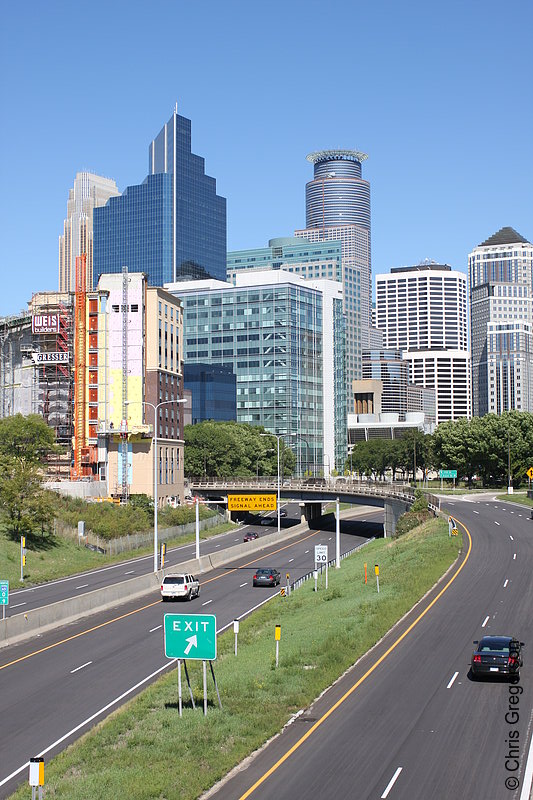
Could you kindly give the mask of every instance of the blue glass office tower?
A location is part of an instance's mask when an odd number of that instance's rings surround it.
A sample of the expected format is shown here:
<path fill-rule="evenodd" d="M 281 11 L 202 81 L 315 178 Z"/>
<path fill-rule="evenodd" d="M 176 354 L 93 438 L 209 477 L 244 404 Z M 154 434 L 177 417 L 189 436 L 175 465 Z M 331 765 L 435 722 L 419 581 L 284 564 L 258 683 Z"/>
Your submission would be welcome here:
<path fill-rule="evenodd" d="M 172 177 L 172 236 L 174 244 L 172 269 L 175 281 L 211 278 L 226 280 L 226 199 L 216 194 L 216 180 L 205 174 L 205 160 L 191 152 L 191 121 L 177 114 L 177 104 L 172 116 L 149 146 L 149 174 L 165 173 Z"/>
<path fill-rule="evenodd" d="M 205 174 L 205 161 L 191 152 L 191 121 L 177 114 L 177 107 L 172 116 L 149 146 L 149 175 L 141 185 L 128 187 L 123 195 L 114 198 L 94 214 L 94 245 L 93 270 L 95 286 L 101 274 L 121 272 L 124 265 L 130 272 L 145 271 L 150 285 L 156 286 L 184 280 L 213 278 L 223 280 L 226 274 L 226 199 L 217 195 L 215 179 Z"/>
<path fill-rule="evenodd" d="M 122 195 L 111 198 L 105 206 L 93 209 L 94 248 L 93 253 L 93 273 L 96 286 L 102 274 L 121 272 L 124 264 L 130 272 L 145 272 L 151 286 L 162 286 L 172 273 L 172 179 L 167 173 L 148 176 L 142 184 L 128 187 Z"/>

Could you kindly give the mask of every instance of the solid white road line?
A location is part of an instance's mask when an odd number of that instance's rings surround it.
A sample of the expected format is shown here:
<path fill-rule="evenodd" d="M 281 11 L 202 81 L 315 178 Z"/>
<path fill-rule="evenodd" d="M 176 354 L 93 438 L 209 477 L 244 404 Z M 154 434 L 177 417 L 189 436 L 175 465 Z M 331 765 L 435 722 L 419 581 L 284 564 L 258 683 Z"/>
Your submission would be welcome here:
<path fill-rule="evenodd" d="M 447 689 L 450 689 L 457 677 L 459 673 L 456 671 L 450 681 L 447 686 Z"/>
<path fill-rule="evenodd" d="M 150 629 L 149 632 L 151 633 L 163 627 L 161 626 L 163 625 L 159 625 L 154 628 Z"/>
<path fill-rule="evenodd" d="M 533 736 L 532 734 L 526 766 L 522 782 L 522 790 L 520 796 L 520 800 L 529 800 L 533 783 Z"/>
<path fill-rule="evenodd" d="M 76 672 L 93 663 L 94 662 L 90 661 L 70 671 L 71 675 L 72 674 Z"/>
<path fill-rule="evenodd" d="M 508 584 L 508 583 L 509 582 L 507 578 L 504 583 L 504 588 L 506 588 Z"/>
<path fill-rule="evenodd" d="M 482 624 L 481 628 L 482 627 L 485 627 L 490 618 L 490 616 L 487 616 Z"/>
<path fill-rule="evenodd" d="M 126 575 L 132 574 L 136 571 L 134 570 L 130 570 L 132 571 L 128 571 L 123 574 Z"/>
<path fill-rule="evenodd" d="M 241 584 L 239 588 L 242 588 L 247 585 L 247 582 L 246 582 L 242 584 Z"/>
<path fill-rule="evenodd" d="M 494 525 L 495 524 L 498 526 L 500 526 L 500 523 L 496 521 L 494 521 Z"/>
<path fill-rule="evenodd" d="M 37 757 L 41 757 L 70 737 L 99 716 L 103 714 L 115 705 L 119 703 L 125 698 L 163 671 L 174 665 L 176 660 L 168 660 L 162 667 L 149 675 L 94 713 L 47 747 L 37 754 Z M 27 761 L 0 781 L 0 786 L 4 785 L 21 772 L 29 767 L 29 761 Z"/>
<path fill-rule="evenodd" d="M 400 774 L 403 768 L 402 767 L 398 767 L 390 781 L 385 790 L 381 796 L 381 800 L 385 800 L 388 796 L 389 793 Z"/>
<path fill-rule="evenodd" d="M 75 589 L 79 589 L 88 587 L 89 586 L 88 582 L 87 584 L 85 584 L 75 587 Z"/>
<path fill-rule="evenodd" d="M 202 603 L 202 606 L 205 606 L 213 602 L 212 599 L 207 601 L 206 601 Z"/>

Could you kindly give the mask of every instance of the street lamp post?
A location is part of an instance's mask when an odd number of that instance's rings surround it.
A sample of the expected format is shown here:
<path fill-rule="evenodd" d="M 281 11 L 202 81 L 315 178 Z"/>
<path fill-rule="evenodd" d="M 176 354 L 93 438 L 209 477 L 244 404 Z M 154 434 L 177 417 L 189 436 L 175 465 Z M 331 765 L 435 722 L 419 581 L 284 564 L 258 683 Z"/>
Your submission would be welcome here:
<path fill-rule="evenodd" d="M 148 401 L 126 401 L 127 405 L 137 402 L 141 404 L 150 406 L 154 411 L 154 435 L 153 439 L 154 445 L 154 464 L 153 464 L 154 498 L 154 573 L 158 573 L 158 481 L 157 458 L 157 413 L 160 407 L 167 404 L 181 404 L 186 402 L 188 398 L 183 398 L 174 400 L 162 401 L 156 405 Z"/>
<path fill-rule="evenodd" d="M 272 433 L 264 433 L 259 436 L 265 437 L 272 436 L 277 439 L 277 525 L 278 533 L 280 533 L 280 464 L 280 440 L 285 436 L 296 436 L 296 433 L 290 433 L 277 435 Z"/>

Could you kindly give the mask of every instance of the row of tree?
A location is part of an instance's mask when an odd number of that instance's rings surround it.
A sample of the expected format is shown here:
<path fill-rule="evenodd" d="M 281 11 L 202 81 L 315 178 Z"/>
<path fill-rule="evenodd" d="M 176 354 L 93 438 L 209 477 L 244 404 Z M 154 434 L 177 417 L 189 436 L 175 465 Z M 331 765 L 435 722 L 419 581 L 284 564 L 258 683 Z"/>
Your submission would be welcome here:
<path fill-rule="evenodd" d="M 411 431 L 399 440 L 371 440 L 358 443 L 346 463 L 346 470 L 352 469 L 368 476 L 383 476 L 390 471 L 394 478 L 399 471 L 407 476 L 413 475 L 415 470 L 457 470 L 458 479 L 465 479 L 470 486 L 476 477 L 486 486 L 508 485 L 509 479 L 515 487 L 528 483 L 527 472 L 533 465 L 533 413 L 512 411 L 501 415 L 489 414 L 481 418 L 463 419 L 441 423 L 432 435 L 425 435 L 420 432 Z"/>
<path fill-rule="evenodd" d="M 509 479 L 515 487 L 527 482 L 526 472 L 533 466 L 533 414 L 522 412 L 509 412 L 499 416 L 492 414 L 479 418 L 442 423 L 431 436 L 413 430 L 398 440 L 371 440 L 357 443 L 345 466 L 346 472 L 352 470 L 371 477 L 392 473 L 393 478 L 414 476 L 420 470 L 456 469 L 459 479 L 466 479 L 470 486 L 476 476 L 487 486 L 506 485 Z M 53 432 L 37 414 L 24 417 L 20 414 L 0 420 L 0 513 L 13 535 L 50 528 L 54 518 L 54 498 L 41 487 L 47 456 L 57 449 Z M 234 422 L 207 421 L 185 427 L 185 475 L 189 477 L 256 477 L 277 475 L 278 440 L 262 427 Z M 280 471 L 282 475 L 292 475 L 296 462 L 295 454 L 283 440 L 279 439 Z"/>

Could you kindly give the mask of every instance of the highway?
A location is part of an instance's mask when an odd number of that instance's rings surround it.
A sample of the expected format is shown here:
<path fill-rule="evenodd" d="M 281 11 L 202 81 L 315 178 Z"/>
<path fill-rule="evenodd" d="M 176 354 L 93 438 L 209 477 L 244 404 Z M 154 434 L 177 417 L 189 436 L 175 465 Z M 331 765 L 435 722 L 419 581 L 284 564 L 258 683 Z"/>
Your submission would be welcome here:
<path fill-rule="evenodd" d="M 247 768 L 238 768 L 208 795 L 217 800 L 317 797 L 326 796 L 364 800 L 416 800 L 464 798 L 471 800 L 530 800 L 522 785 L 533 729 L 533 685 L 531 679 L 533 652 L 533 525 L 529 509 L 474 496 L 468 501 L 449 501 L 448 512 L 468 528 L 473 545 L 465 532 L 462 558 L 449 575 L 390 632 L 382 642 L 360 660 L 355 667 L 249 762 Z M 526 643 L 520 684 L 514 687 L 498 678 L 474 682 L 468 679 L 472 642 L 485 634 L 512 634 Z"/>
<path fill-rule="evenodd" d="M 148 555 L 140 557 L 132 557 L 119 563 L 109 564 L 103 567 L 34 586 L 10 591 L 10 598 L 7 615 L 11 617 L 49 604 L 125 581 L 153 572 L 153 552 Z M 248 525 L 228 532 L 204 539 L 200 538 L 200 555 L 206 555 L 242 542 L 242 535 L 249 530 L 256 530 L 260 537 L 275 531 L 277 526 Z M 165 561 L 165 570 L 182 562 L 195 558 L 195 541 L 168 549 Z M 284 505 L 290 515 L 281 519 L 282 530 L 300 523 L 297 504 Z"/>
<path fill-rule="evenodd" d="M 333 530 L 306 530 L 298 538 L 238 560 L 234 566 L 218 569 L 201 577 L 201 596 L 187 604 L 162 604 L 157 591 L 139 601 L 128 603 L 20 644 L 0 649 L 0 718 L 2 722 L 2 736 L 0 742 L 0 798 L 6 797 L 22 782 L 27 780 L 27 763 L 30 757 L 43 754 L 46 761 L 139 691 L 172 664 L 163 657 L 162 615 L 172 609 L 216 614 L 218 631 L 230 625 L 235 617 L 244 615 L 279 590 L 252 588 L 252 578 L 255 566 L 272 566 L 295 579 L 313 568 L 314 545 L 328 544 L 333 558 L 335 534 Z M 341 521 L 341 550 L 345 552 L 382 532 L 383 510 L 359 509 L 360 521 Z"/>

